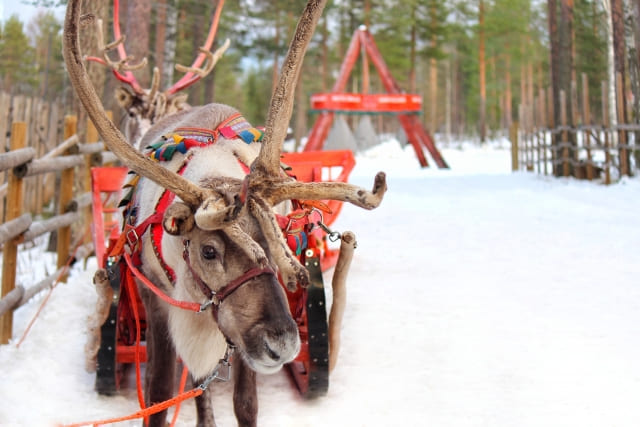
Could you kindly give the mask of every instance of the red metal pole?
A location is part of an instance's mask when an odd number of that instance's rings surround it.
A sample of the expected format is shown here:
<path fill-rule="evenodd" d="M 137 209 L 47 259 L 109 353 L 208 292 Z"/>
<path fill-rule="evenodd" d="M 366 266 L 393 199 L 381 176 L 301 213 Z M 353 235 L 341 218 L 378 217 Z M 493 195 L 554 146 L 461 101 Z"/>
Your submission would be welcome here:
<path fill-rule="evenodd" d="M 422 144 L 429 152 L 437 164 L 441 168 L 449 168 L 441 154 L 435 146 L 434 142 L 420 123 L 415 116 L 403 115 L 399 115 L 398 117 L 409 139 L 412 144 L 420 162 L 421 166 L 426 167 L 426 158 L 423 164 L 424 153 L 419 145 Z M 376 68 L 387 91 L 394 94 L 402 93 L 395 79 L 392 76 L 380 52 L 377 47 L 373 38 L 367 30 L 359 32 L 365 48 Z"/>
<path fill-rule="evenodd" d="M 358 36 L 359 28 L 354 33 L 342 64 L 337 78 L 331 92 L 337 93 L 344 92 L 347 81 L 358 58 L 361 44 Z"/>

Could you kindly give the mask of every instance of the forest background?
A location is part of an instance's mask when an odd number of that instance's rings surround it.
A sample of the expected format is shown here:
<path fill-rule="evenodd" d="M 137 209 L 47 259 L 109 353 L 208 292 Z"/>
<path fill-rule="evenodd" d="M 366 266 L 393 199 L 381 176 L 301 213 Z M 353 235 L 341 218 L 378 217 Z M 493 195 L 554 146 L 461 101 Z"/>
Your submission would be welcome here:
<path fill-rule="evenodd" d="M 306 134 L 314 118 L 308 107 L 311 93 L 330 91 L 354 31 L 363 23 L 370 29 L 391 72 L 403 90 L 423 96 L 423 121 L 431 132 L 457 136 L 478 136 L 482 141 L 509 128 L 518 117 L 519 105 L 531 103 L 538 92 L 552 87 L 555 114 L 559 114 L 559 91 L 583 90 L 583 86 L 574 84 L 584 74 L 587 78 L 592 117 L 600 117 L 605 87 L 615 91 L 616 77 L 622 85 L 627 102 L 621 105 L 629 122 L 638 123 L 640 94 L 637 47 L 640 43 L 640 0 L 330 0 L 309 50 L 296 94 L 296 108 L 291 126 L 298 141 Z M 188 89 L 190 103 L 224 102 L 240 109 L 251 122 L 263 125 L 272 88 L 305 0 L 238 0 L 225 3 L 215 45 L 229 37 L 232 45 L 209 77 Z M 146 57 L 151 65 L 135 73 L 140 84 L 149 86 L 152 66 L 160 68 L 162 87 L 168 87 L 179 78 L 173 64 L 191 64 L 204 40 L 217 0 L 121 0 L 120 17 L 128 53 L 137 59 Z M 58 13 L 53 13 L 51 6 L 63 6 L 65 1 L 25 0 L 21 2 L 41 7 L 27 23 L 15 14 L 3 22 L 0 31 L 0 89 L 7 92 L 60 100 L 71 112 L 79 110 L 68 82 L 61 53 L 62 23 Z M 121 115 L 112 97 L 118 83 L 102 65 L 90 63 L 88 69 L 108 108 Z M 85 0 L 83 7 L 104 20 L 104 40 L 112 41 L 112 2 L 101 0 Z M 85 27 L 83 41 L 86 53 L 97 55 L 96 29 Z M 361 92 L 363 64 L 357 63 L 348 87 L 351 92 Z M 370 93 L 383 92 L 380 80 L 371 79 Z"/>

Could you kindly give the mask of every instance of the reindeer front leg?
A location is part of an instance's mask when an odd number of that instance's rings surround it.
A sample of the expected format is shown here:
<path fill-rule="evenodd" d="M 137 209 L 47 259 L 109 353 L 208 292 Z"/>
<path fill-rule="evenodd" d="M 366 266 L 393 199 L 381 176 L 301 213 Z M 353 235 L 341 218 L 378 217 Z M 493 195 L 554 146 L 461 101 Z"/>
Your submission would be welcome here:
<path fill-rule="evenodd" d="M 211 391 L 213 384 L 212 384 L 204 390 L 203 393 L 195 398 L 195 402 L 197 417 L 197 427 L 216 427 L 212 404 L 212 391 Z M 195 380 L 194 378 L 193 383 L 195 385 L 201 384 L 205 379 Z"/>
<path fill-rule="evenodd" d="M 256 373 L 248 367 L 239 356 L 237 362 L 234 360 L 235 379 L 233 400 L 234 404 L 234 410 L 239 427 L 257 427 L 257 417 L 258 407 L 256 381 Z"/>
<path fill-rule="evenodd" d="M 147 364 L 145 374 L 145 402 L 147 406 L 166 401 L 173 397 L 176 360 L 176 355 L 172 344 L 169 339 L 168 316 L 165 309 L 161 307 L 158 298 L 145 288 L 139 286 L 147 317 L 146 339 L 147 343 Z M 149 417 L 148 427 L 164 427 L 166 423 L 166 410 Z"/>

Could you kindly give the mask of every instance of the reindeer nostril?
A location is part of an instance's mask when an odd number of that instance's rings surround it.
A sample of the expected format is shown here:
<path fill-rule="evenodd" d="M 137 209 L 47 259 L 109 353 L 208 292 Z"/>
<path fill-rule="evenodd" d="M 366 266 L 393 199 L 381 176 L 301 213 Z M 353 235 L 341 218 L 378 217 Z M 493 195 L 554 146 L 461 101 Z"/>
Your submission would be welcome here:
<path fill-rule="evenodd" d="M 272 349 L 271 349 L 267 343 L 265 343 L 265 350 L 267 354 L 271 359 L 275 361 L 279 361 L 280 359 L 280 355 Z"/>

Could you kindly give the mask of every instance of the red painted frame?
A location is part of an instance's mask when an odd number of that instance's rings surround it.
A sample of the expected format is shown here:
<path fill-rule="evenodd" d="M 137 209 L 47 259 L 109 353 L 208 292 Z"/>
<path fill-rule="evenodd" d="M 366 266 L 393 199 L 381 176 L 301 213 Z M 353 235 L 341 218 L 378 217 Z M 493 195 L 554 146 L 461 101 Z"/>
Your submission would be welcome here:
<path fill-rule="evenodd" d="M 96 167 L 91 169 L 93 206 L 93 238 L 99 268 L 104 268 L 107 258 L 107 247 L 118 239 L 120 231 L 118 203 L 121 197 L 122 189 L 128 170 L 124 167 Z M 310 182 L 328 181 L 337 182 L 346 182 L 355 165 L 355 160 L 352 152 L 348 150 L 296 153 L 287 153 L 282 156 L 282 162 L 291 167 L 291 174 L 301 181 Z M 125 287 L 122 283 L 121 288 L 122 293 L 118 305 L 118 315 L 116 357 L 116 363 L 121 364 L 134 363 L 136 350 L 135 337 L 135 321 L 129 298 L 125 294 Z M 298 385 L 309 381 L 305 374 L 309 364 L 309 345 L 305 313 L 305 291 L 300 289 L 294 293 L 287 290 L 289 302 L 292 312 L 298 312 L 298 320 L 302 344 L 300 353 L 292 363 L 295 367 Z M 315 238 L 310 246 L 316 256 L 320 257 L 322 269 L 325 270 L 335 265 L 339 250 L 327 247 L 325 233 L 318 227 L 315 232 Z M 324 222 L 327 226 L 334 222 L 342 207 L 342 202 L 331 200 L 325 202 L 332 212 L 324 215 Z M 145 321 L 144 308 L 137 293 L 134 296 L 143 326 Z M 146 345 L 140 345 L 139 353 L 141 362 L 146 361 Z M 118 377 L 115 384 L 119 384 Z"/>

